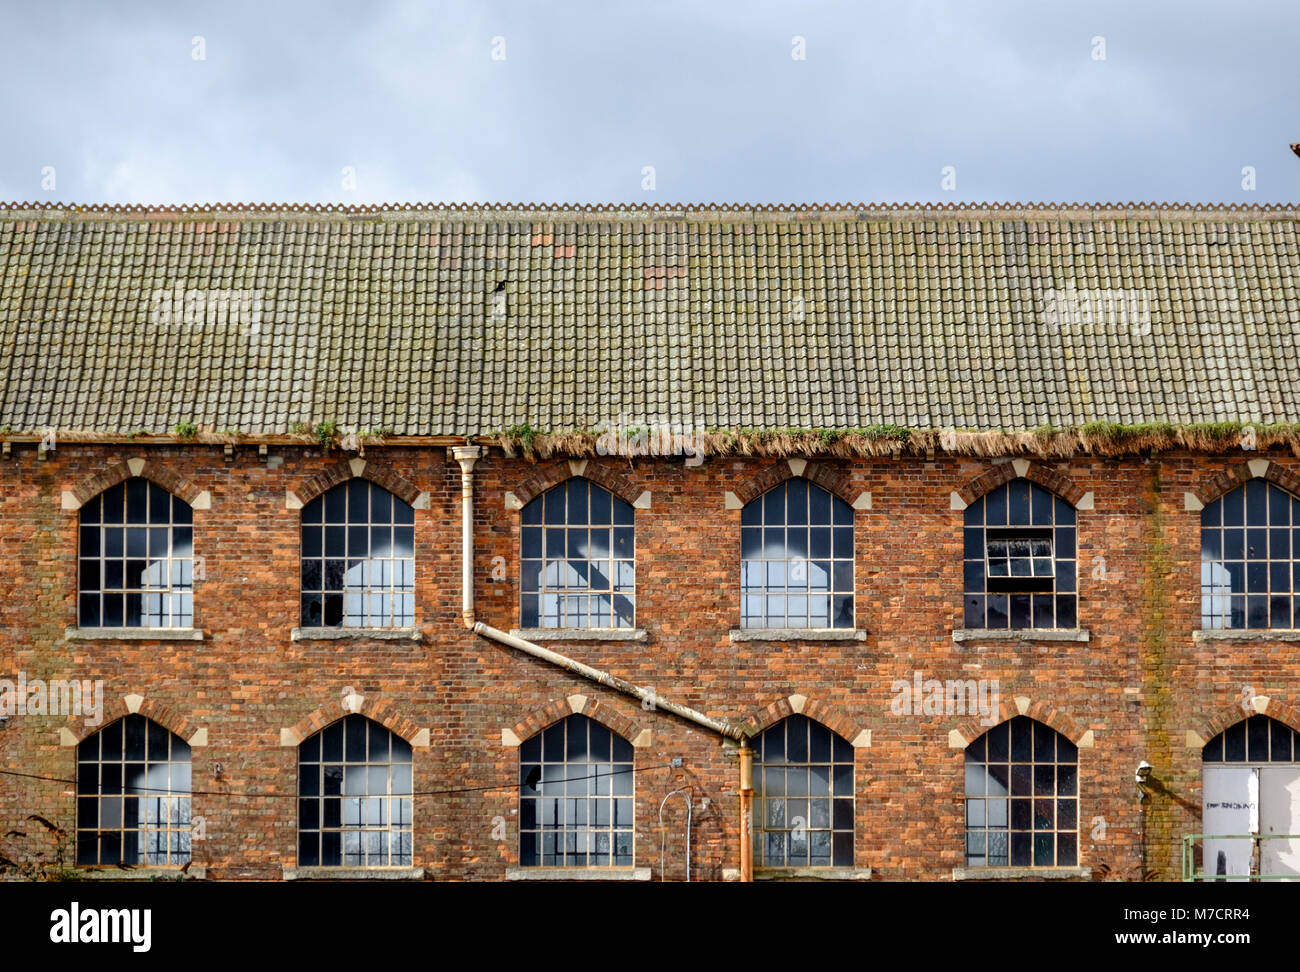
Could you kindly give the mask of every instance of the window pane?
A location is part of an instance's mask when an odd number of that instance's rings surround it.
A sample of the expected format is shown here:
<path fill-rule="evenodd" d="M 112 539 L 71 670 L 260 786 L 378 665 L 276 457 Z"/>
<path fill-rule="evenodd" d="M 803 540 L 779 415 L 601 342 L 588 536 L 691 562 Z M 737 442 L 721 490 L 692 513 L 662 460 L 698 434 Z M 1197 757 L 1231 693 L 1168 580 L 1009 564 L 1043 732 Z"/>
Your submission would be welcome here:
<path fill-rule="evenodd" d="M 966 833 L 967 863 L 971 866 L 995 866 L 1009 863 L 1020 866 L 1062 866 L 1066 861 L 1057 857 L 1057 846 L 1071 848 L 1077 826 L 1075 746 L 1047 726 L 1026 717 L 1017 717 L 992 729 L 966 748 Z M 986 786 L 990 796 L 1006 794 L 1009 786 L 1013 799 L 987 799 L 980 794 Z M 978 850 L 972 859 L 970 848 Z"/>
<path fill-rule="evenodd" d="M 127 715 L 78 746 L 77 783 L 78 826 L 76 860 L 81 864 L 179 867 L 189 862 L 189 746 L 162 727 L 140 715 Z M 132 762 L 119 762 L 124 756 Z"/>

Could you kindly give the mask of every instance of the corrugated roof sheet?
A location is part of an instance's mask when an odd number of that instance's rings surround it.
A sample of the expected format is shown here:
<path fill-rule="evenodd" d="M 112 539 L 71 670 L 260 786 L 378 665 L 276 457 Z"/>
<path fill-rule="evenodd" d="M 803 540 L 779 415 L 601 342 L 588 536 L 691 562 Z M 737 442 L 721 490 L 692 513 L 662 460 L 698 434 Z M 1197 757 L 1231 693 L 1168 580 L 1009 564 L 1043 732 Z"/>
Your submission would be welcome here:
<path fill-rule="evenodd" d="M 86 210 L 0 206 L 0 422 L 18 430 L 165 431 L 181 420 L 255 435 L 286 432 L 293 422 L 335 421 L 345 429 L 389 428 L 399 435 L 488 434 L 518 423 L 552 431 L 660 421 L 719 428 L 852 427 L 891 423 L 916 428 L 1024 429 L 1046 424 L 1300 420 L 1300 210 L 1293 208 L 1114 207 L 1017 207 L 637 208 L 235 208 L 205 212 L 139 208 Z"/>

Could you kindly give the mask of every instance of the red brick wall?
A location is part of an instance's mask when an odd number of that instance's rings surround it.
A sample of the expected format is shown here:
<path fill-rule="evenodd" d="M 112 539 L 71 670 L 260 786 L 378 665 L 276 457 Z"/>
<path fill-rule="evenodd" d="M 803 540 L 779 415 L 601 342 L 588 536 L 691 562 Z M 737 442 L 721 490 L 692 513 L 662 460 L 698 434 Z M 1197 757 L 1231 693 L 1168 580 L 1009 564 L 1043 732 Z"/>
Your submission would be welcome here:
<path fill-rule="evenodd" d="M 869 489 L 874 508 L 856 513 L 856 613 L 865 641 L 731 643 L 728 632 L 739 625 L 739 511 L 724 509 L 724 491 L 738 492 L 785 460 L 713 459 L 694 469 L 677 460 L 591 460 L 652 495 L 652 508 L 637 511 L 637 623 L 649 633 L 647 642 L 572 642 L 557 650 L 714 716 L 761 725 L 765 709 L 795 693 L 835 726 L 871 730 L 871 746 L 856 750 L 856 864 L 885 879 L 947 879 L 962 862 L 962 751 L 949 746 L 949 731 L 974 721 L 960 716 L 898 716 L 889 709 L 895 679 L 997 678 L 1005 707 L 1026 696 L 1037 714 L 1077 736 L 1091 729 L 1096 746 L 1080 750 L 1080 859 L 1100 876 L 1137 879 L 1142 869 L 1134 769 L 1142 758 L 1153 764 L 1158 789 L 1148 806 L 1146 867 L 1166 879 L 1178 877 L 1178 837 L 1199 829 L 1200 753 L 1184 737 L 1232 718 L 1247 685 L 1295 727 L 1300 643 L 1192 642 L 1199 620 L 1199 517 L 1184 510 L 1184 494 L 1247 459 L 1271 458 L 1295 473 L 1300 465 L 1288 455 L 1246 455 L 1064 460 L 1041 463 L 1095 496 L 1095 509 L 1078 511 L 1080 622 L 1091 642 L 954 644 L 950 632 L 961 625 L 961 512 L 950 509 L 950 495 L 994 467 L 976 459 L 829 461 L 850 497 Z M 194 856 L 211 877 L 274 879 L 295 862 L 295 749 L 280 746 L 280 730 L 342 715 L 340 692 L 349 685 L 404 735 L 429 728 L 431 746 L 414 753 L 417 792 L 516 783 L 517 750 L 503 746 L 500 734 L 556 701 L 580 693 L 653 734 L 653 744 L 636 749 L 637 865 L 659 868 L 658 804 L 676 786 L 694 786 L 692 878 L 715 879 L 738 865 L 736 753 L 709 731 L 467 632 L 460 618 L 460 469 L 442 449 L 370 448 L 367 462 L 430 493 L 429 509 L 416 511 L 417 610 L 422 641 L 290 641 L 298 620 L 298 516 L 284 496 L 349 457 L 296 447 L 270 450 L 284 461 L 277 469 L 246 447 L 227 459 L 219 448 L 64 445 L 42 462 L 24 445 L 0 465 L 0 676 L 103 678 L 110 719 L 129 693 L 145 697 L 145 711 L 184 734 L 206 727 L 210 745 L 194 750 L 195 789 L 193 809 L 208 825 Z M 134 456 L 211 493 L 211 509 L 195 511 L 195 554 L 204 558 L 205 579 L 195 584 L 195 621 L 204 642 L 64 641 L 64 628 L 75 623 L 77 512 L 61 509 L 60 494 Z M 416 797 L 414 860 L 437 879 L 500 879 L 518 855 L 515 799 L 510 789 Z M 533 463 L 492 454 L 476 466 L 476 595 L 479 619 L 502 629 L 518 627 L 518 511 L 507 511 L 503 497 L 541 472 L 549 481 L 569 475 L 567 461 Z M 58 744 L 61 726 L 84 737 L 83 719 L 23 714 L 0 729 L 0 764 L 11 770 L 70 779 L 76 750 Z M 71 786 L 0 776 L 0 831 L 34 829 L 31 813 L 73 830 Z M 666 809 L 669 879 L 684 874 L 684 806 L 677 800 Z M 0 839 L 0 854 L 31 857 L 41 840 Z M 506 581 L 491 579 L 497 557 L 504 558 Z M 497 816 L 506 820 L 506 840 L 492 837 Z"/>

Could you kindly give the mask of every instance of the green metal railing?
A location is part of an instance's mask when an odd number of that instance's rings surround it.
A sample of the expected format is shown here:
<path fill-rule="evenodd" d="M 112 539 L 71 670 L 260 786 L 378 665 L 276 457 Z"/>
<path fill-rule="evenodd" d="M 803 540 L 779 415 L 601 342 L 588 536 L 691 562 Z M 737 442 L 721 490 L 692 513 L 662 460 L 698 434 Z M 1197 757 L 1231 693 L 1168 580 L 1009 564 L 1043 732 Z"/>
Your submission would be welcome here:
<path fill-rule="evenodd" d="M 1195 841 L 1214 840 L 1245 840 L 1256 842 L 1267 840 L 1300 840 L 1300 835 L 1280 834 L 1255 834 L 1233 835 L 1211 834 L 1193 834 L 1182 837 L 1182 880 L 1186 882 L 1197 881 L 1256 881 L 1279 880 L 1300 880 L 1300 873 L 1270 874 L 1216 874 L 1195 869 Z"/>

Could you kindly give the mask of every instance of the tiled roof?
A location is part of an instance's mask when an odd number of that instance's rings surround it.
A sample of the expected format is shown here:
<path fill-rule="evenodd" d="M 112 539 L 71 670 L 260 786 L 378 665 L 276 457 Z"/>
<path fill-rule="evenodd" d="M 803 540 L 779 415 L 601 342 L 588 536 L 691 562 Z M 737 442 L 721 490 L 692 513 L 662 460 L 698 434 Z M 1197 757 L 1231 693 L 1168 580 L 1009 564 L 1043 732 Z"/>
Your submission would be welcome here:
<path fill-rule="evenodd" d="M 614 207 L 220 208 L 209 210 L 43 208 L 16 203 L 0 212 L 0 425 L 94 432 L 165 431 L 181 421 L 258 435 L 287 432 L 294 422 L 335 421 L 343 429 L 387 428 L 400 435 L 488 434 L 519 423 L 550 431 L 663 421 L 708 428 L 837 428 L 889 424 L 918 428 L 1018 429 L 1114 422 L 1300 421 L 1300 209 L 1293 207 Z"/>

